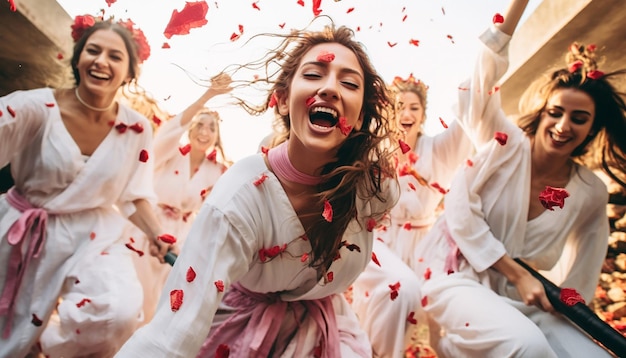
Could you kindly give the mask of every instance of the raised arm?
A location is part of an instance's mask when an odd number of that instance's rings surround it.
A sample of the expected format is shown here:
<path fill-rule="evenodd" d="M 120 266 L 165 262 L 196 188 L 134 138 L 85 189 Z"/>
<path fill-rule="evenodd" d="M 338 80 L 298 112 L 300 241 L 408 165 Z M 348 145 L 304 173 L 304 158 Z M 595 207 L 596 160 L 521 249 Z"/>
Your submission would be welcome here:
<path fill-rule="evenodd" d="M 504 22 L 495 25 L 499 28 L 499 30 L 510 36 L 513 34 L 529 1 L 530 0 L 512 0 L 504 14 Z"/>
<path fill-rule="evenodd" d="M 181 114 L 181 126 L 187 125 L 195 115 L 199 111 L 203 108 L 206 102 L 218 95 L 230 92 L 232 89 L 230 85 L 232 81 L 229 75 L 222 73 L 212 78 L 210 87 L 194 102 L 187 107 Z"/>

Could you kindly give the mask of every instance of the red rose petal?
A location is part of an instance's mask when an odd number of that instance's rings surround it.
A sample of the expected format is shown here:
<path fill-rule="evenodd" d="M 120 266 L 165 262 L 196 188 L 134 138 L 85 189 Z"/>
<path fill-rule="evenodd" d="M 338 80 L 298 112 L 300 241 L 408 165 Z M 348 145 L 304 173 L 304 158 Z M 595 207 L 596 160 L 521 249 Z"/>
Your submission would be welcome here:
<path fill-rule="evenodd" d="M 338 127 L 339 127 L 341 133 L 345 136 L 349 135 L 351 132 L 353 128 L 353 127 L 347 124 L 347 120 L 346 117 L 342 116 L 339 119 Z"/>
<path fill-rule="evenodd" d="M 172 311 L 175 312 L 179 310 L 183 303 L 183 301 L 184 295 L 183 290 L 177 289 L 175 289 L 170 291 L 170 306 Z"/>
<path fill-rule="evenodd" d="M 373 218 L 369 218 L 367 221 L 366 228 L 368 232 L 372 232 L 375 227 L 376 227 L 377 223 L 375 219 Z"/>
<path fill-rule="evenodd" d="M 228 345 L 224 344 L 220 344 L 217 349 L 215 354 L 215 358 L 228 358 L 230 354 L 230 349 Z"/>
<path fill-rule="evenodd" d="M 372 254 L 372 258 L 371 256 L 372 261 L 380 267 L 381 267 L 381 265 L 378 259 L 377 258 L 376 254 L 373 251 Z"/>
<path fill-rule="evenodd" d="M 16 114 L 15 110 L 10 106 L 7 106 L 7 110 L 12 117 L 15 118 Z"/>
<path fill-rule="evenodd" d="M 139 155 L 139 161 L 144 162 L 144 163 L 148 161 L 149 157 L 148 152 L 144 149 L 142 149 Z"/>
<path fill-rule="evenodd" d="M 424 278 L 425 280 L 429 280 L 432 274 L 432 273 L 431 269 L 427 267 L 424 273 Z"/>
<path fill-rule="evenodd" d="M 218 280 L 214 282 L 214 283 L 219 293 L 220 292 L 224 292 L 225 286 L 223 281 L 222 280 Z"/>
<path fill-rule="evenodd" d="M 309 97 L 307 98 L 305 103 L 307 107 L 309 107 L 315 103 L 315 98 L 313 97 Z"/>
<path fill-rule="evenodd" d="M 179 148 L 179 152 L 184 156 L 188 154 L 191 150 L 191 145 L 189 144 L 184 145 L 186 146 L 180 147 Z"/>
<path fill-rule="evenodd" d="M 79 308 L 83 307 L 86 303 L 90 303 L 91 301 L 91 300 L 87 298 L 83 298 L 83 299 L 75 305 Z"/>
<path fill-rule="evenodd" d="M 208 154 L 206 158 L 210 161 L 214 162 L 215 164 L 217 161 L 217 153 L 216 149 L 212 149 L 214 150 Z"/>
<path fill-rule="evenodd" d="M 144 130 L 144 128 L 142 124 L 138 122 L 130 126 L 129 128 L 137 133 L 142 133 Z"/>
<path fill-rule="evenodd" d="M 186 281 L 190 283 L 193 282 L 196 277 L 196 273 L 192 267 L 190 266 L 187 271 L 186 276 Z"/>
<path fill-rule="evenodd" d="M 504 146 L 507 142 L 508 136 L 506 133 L 500 132 L 495 132 L 494 137 L 494 138 L 500 145 Z"/>
<path fill-rule="evenodd" d="M 326 63 L 332 62 L 335 58 L 335 54 L 330 52 L 325 51 L 321 51 L 319 55 L 318 53 L 317 60 L 317 61 L 322 62 L 328 62 Z"/>
<path fill-rule="evenodd" d="M 43 324 L 43 322 L 36 314 L 32 313 L 32 315 L 31 322 L 34 326 L 39 327 Z"/>
<path fill-rule="evenodd" d="M 409 44 L 416 46 L 416 47 L 419 46 L 419 40 L 415 39 L 410 39 L 409 42 Z"/>
<path fill-rule="evenodd" d="M 568 306 L 572 306 L 578 303 L 580 303 L 585 304 L 585 300 L 582 297 L 575 289 L 571 288 L 562 288 L 560 294 L 560 300 Z"/>
<path fill-rule="evenodd" d="M 403 154 L 405 154 L 410 151 L 411 151 L 411 147 L 406 143 L 402 140 L 400 139 L 398 140 L 400 148 Z"/>
<path fill-rule="evenodd" d="M 324 204 L 324 209 L 322 215 L 327 222 L 332 222 L 333 214 L 333 210 L 331 205 L 329 201 L 325 199 Z"/>
<path fill-rule="evenodd" d="M 157 238 L 165 243 L 169 244 L 173 244 L 177 242 L 177 239 L 173 236 L 169 234 L 164 234 L 157 236 Z"/>
<path fill-rule="evenodd" d="M 504 18 L 501 14 L 497 13 L 493 16 L 492 22 L 493 21 L 494 24 L 502 24 L 504 22 Z"/>
<path fill-rule="evenodd" d="M 327 282 L 328 283 L 332 282 L 334 278 L 334 273 L 332 272 L 328 272 L 326 276 Z"/>
<path fill-rule="evenodd" d="M 209 22 L 206 19 L 206 15 L 208 11 L 208 4 L 204 1 L 198 1 L 194 2 L 186 2 L 184 8 L 180 12 L 174 9 L 164 32 L 165 37 L 169 39 L 174 35 L 182 35 L 189 34 L 190 28 L 198 28 L 203 26 Z"/>
<path fill-rule="evenodd" d="M 406 321 L 414 325 L 417 324 L 417 319 L 413 316 L 415 316 L 415 312 L 413 311 L 411 311 L 408 316 Z"/>
<path fill-rule="evenodd" d="M 262 184 L 268 177 L 266 174 L 262 174 L 261 177 L 260 177 L 253 182 L 253 185 L 258 186 Z"/>
<path fill-rule="evenodd" d="M 168 42 L 164 42 L 161 47 L 163 49 L 170 49 L 171 47 Z"/>
<path fill-rule="evenodd" d="M 125 133 L 128 127 L 127 125 L 123 123 L 118 123 L 120 124 L 115 125 L 115 129 L 121 134 Z"/>
<path fill-rule="evenodd" d="M 445 122 L 440 116 L 439 118 L 440 122 L 445 129 L 449 128 L 448 127 L 448 126 Z"/>
<path fill-rule="evenodd" d="M 321 0 L 313 0 L 312 3 L 312 9 L 314 16 L 318 16 L 322 11 L 320 8 L 321 4 Z"/>

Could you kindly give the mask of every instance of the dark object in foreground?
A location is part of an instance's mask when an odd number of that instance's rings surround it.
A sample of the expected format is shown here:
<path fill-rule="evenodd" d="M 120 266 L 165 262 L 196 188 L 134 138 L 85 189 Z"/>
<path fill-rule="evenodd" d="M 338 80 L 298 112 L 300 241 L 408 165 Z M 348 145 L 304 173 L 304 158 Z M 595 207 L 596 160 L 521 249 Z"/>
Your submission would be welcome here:
<path fill-rule="evenodd" d="M 626 338 L 618 331 L 605 322 L 594 313 L 586 304 L 579 302 L 570 307 L 561 300 L 561 288 L 557 286 L 531 267 L 518 258 L 514 260 L 528 271 L 543 284 L 547 297 L 557 312 L 565 316 L 598 342 L 606 349 L 610 351 L 619 357 L 626 357 Z"/>
<path fill-rule="evenodd" d="M 164 257 L 165 262 L 169 264 L 171 265 L 169 266 L 173 266 L 178 256 L 171 251 L 168 251 L 168 252 Z"/>

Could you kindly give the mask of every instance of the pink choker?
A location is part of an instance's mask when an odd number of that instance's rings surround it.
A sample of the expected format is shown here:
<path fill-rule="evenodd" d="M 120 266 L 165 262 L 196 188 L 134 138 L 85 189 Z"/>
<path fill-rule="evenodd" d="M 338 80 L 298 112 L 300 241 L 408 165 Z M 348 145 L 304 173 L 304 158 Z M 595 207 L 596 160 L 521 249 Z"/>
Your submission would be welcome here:
<path fill-rule="evenodd" d="M 268 160 L 274 173 L 283 178 L 291 182 L 307 185 L 318 185 L 321 181 L 321 176 L 314 176 L 300 172 L 294 167 L 288 157 L 288 142 L 286 141 L 268 151 Z"/>

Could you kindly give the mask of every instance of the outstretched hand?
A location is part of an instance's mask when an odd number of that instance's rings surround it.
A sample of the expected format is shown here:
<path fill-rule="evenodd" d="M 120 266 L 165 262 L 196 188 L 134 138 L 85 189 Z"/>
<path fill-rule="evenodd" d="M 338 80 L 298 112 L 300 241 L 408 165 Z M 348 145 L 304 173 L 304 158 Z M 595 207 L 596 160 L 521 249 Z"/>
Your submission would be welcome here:
<path fill-rule="evenodd" d="M 231 77 L 225 73 L 221 73 L 211 78 L 211 86 L 209 90 L 213 92 L 215 95 L 224 94 L 232 91 L 232 86 L 231 88 L 232 81 Z"/>

